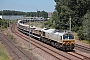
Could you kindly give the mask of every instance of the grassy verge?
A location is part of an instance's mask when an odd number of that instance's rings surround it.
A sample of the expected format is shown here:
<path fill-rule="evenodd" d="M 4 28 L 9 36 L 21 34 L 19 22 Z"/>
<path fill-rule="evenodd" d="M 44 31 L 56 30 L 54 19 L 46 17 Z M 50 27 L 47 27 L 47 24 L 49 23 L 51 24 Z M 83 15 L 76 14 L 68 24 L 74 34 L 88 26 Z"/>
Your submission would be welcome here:
<path fill-rule="evenodd" d="M 30 22 L 30 25 L 33 26 L 39 27 L 42 28 L 44 27 L 44 22 L 42 21 L 37 21 L 35 22 Z"/>
<path fill-rule="evenodd" d="M 0 60 L 11 60 L 10 57 L 2 44 L 0 42 Z"/>
<path fill-rule="evenodd" d="M 90 45 L 90 42 L 86 40 L 81 40 L 81 42 L 85 43 Z"/>
<path fill-rule="evenodd" d="M 14 39 L 13 35 L 12 35 L 8 33 L 7 36 L 11 37 L 10 38 L 10 39 Z"/>

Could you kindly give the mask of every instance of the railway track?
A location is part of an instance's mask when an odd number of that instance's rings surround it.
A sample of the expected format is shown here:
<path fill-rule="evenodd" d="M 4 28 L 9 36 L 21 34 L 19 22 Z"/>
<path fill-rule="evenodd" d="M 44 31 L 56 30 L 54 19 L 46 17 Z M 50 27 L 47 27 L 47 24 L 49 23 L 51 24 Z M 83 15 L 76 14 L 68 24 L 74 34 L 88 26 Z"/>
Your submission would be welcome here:
<path fill-rule="evenodd" d="M 87 58 L 87 60 L 89 59 L 90 60 L 90 58 L 78 53 L 76 53 L 74 52 L 74 54 L 72 54 L 73 52 L 72 53 L 66 53 L 64 52 L 67 55 L 67 54 L 71 56 L 76 57 L 76 59 L 83 60 Z M 32 40 L 34 42 L 44 47 L 44 48 L 47 48 L 49 50 L 59 55 L 58 56 L 61 56 L 67 59 L 67 60 L 72 60 L 71 59 L 61 54 L 60 50 L 59 52 L 57 52 L 47 47 L 46 47 L 39 43 L 38 43 L 36 41 Z M 15 31 L 12 32 L 14 33 L 20 37 L 28 42 L 28 40 L 27 39 L 28 39 L 28 37 L 26 37 L 21 34 L 19 34 L 18 32 L 17 33 Z M 57 59 L 62 60 L 63 59 L 58 58 L 49 52 L 44 50 L 46 52 L 52 55 L 52 56 L 56 57 Z M 35 45 L 34 43 L 31 44 Z M 41 49 L 43 50 L 42 48 L 39 47 Z M 78 57 L 77 55 L 79 55 Z M 80 58 L 79 56 L 81 56 Z M 27 38 L 27 39 L 24 38 Z M 14 26 L 15 27 L 15 25 Z M 38 47 L 38 46 L 36 45 Z M 23 37 L 22 36 L 23 36 Z M 77 55 L 76 54 L 77 54 Z"/>
<path fill-rule="evenodd" d="M 15 59 L 18 60 L 16 59 L 23 60 L 21 58 L 12 48 L 6 41 L 4 41 L 5 37 L 4 40 L 2 36 L 0 32 L 0 36 L 1 40 L 3 40 L 6 45 L 7 45 L 12 52 L 13 54 L 14 52 L 14 56 L 18 58 Z"/>
<path fill-rule="evenodd" d="M 13 53 L 15 54 L 12 56 L 17 56 L 12 60 L 31 60 L 29 56 L 28 56 L 21 50 L 10 40 L 7 36 L 2 33 L 0 33 L 0 37 L 2 41 L 3 39 L 3 41 L 8 47 L 12 52 Z M 16 59 L 16 57 L 17 57 L 17 58 Z"/>
<path fill-rule="evenodd" d="M 88 53 L 90 53 L 90 48 L 77 44 L 75 44 L 75 48 L 85 52 Z"/>
<path fill-rule="evenodd" d="M 67 53 L 80 59 L 81 60 L 90 60 L 90 57 L 88 57 L 82 54 L 75 52 L 67 52 Z"/>
<path fill-rule="evenodd" d="M 57 53 L 52 51 L 51 53 L 49 52 L 52 50 L 47 51 L 47 49 L 43 49 L 47 47 L 42 48 L 43 45 L 40 44 L 33 40 L 30 41 L 34 41 L 30 43 L 37 47 L 46 52 L 54 57 L 58 60 L 63 60 L 59 57 L 55 56 L 56 54 Z M 15 31 L 16 30 L 12 28 L 16 26 L 14 24 L 11 28 L 12 32 L 24 40 L 28 42 L 30 42 L 28 40 L 29 38 L 24 36 L 21 34 Z M 65 60 L 70 60 L 70 59 L 62 55 L 61 56 L 65 58 L 67 59 Z M 22 38 L 22 36 L 23 36 L 23 37 Z M 36 43 L 37 43 L 37 44 L 36 45 Z M 53 54 L 52 55 L 52 53 L 53 53 Z"/>

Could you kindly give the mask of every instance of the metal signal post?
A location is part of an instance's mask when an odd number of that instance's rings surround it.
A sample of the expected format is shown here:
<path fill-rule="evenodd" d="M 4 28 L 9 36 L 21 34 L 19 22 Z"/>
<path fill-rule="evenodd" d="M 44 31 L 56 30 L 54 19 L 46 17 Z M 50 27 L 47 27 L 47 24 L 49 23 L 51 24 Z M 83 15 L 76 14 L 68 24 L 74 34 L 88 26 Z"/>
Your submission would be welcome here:
<path fill-rule="evenodd" d="M 30 43 L 30 19 L 29 22 L 29 50 L 31 48 Z"/>
<path fill-rule="evenodd" d="M 70 19 L 70 33 L 71 31 L 71 15 L 69 19 Z"/>

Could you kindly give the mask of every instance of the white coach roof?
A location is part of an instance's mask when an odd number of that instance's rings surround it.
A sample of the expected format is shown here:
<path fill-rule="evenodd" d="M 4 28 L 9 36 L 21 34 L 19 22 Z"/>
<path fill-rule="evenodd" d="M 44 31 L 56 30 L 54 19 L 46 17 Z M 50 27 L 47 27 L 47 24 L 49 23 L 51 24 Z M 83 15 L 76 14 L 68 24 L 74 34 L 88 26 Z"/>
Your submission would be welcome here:
<path fill-rule="evenodd" d="M 62 36 L 67 33 L 63 32 L 57 32 L 53 34 L 57 35 Z"/>
<path fill-rule="evenodd" d="M 63 36 L 63 35 L 69 33 L 67 32 L 58 32 L 54 30 L 56 29 L 49 29 L 45 28 L 40 31 L 42 31 L 48 33 L 52 33 L 56 35 Z"/>

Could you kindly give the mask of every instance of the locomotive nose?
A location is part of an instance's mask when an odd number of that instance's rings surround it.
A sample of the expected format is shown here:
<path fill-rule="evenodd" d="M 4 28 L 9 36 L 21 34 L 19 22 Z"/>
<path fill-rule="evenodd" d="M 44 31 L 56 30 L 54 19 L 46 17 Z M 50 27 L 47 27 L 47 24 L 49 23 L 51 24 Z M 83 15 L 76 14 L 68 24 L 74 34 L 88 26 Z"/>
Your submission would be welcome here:
<path fill-rule="evenodd" d="M 62 48 L 65 50 L 73 50 L 74 48 L 74 40 L 63 40 L 62 44 Z"/>
<path fill-rule="evenodd" d="M 75 41 L 73 40 L 63 40 L 62 45 L 66 44 L 64 45 L 70 45 L 74 44 Z"/>

